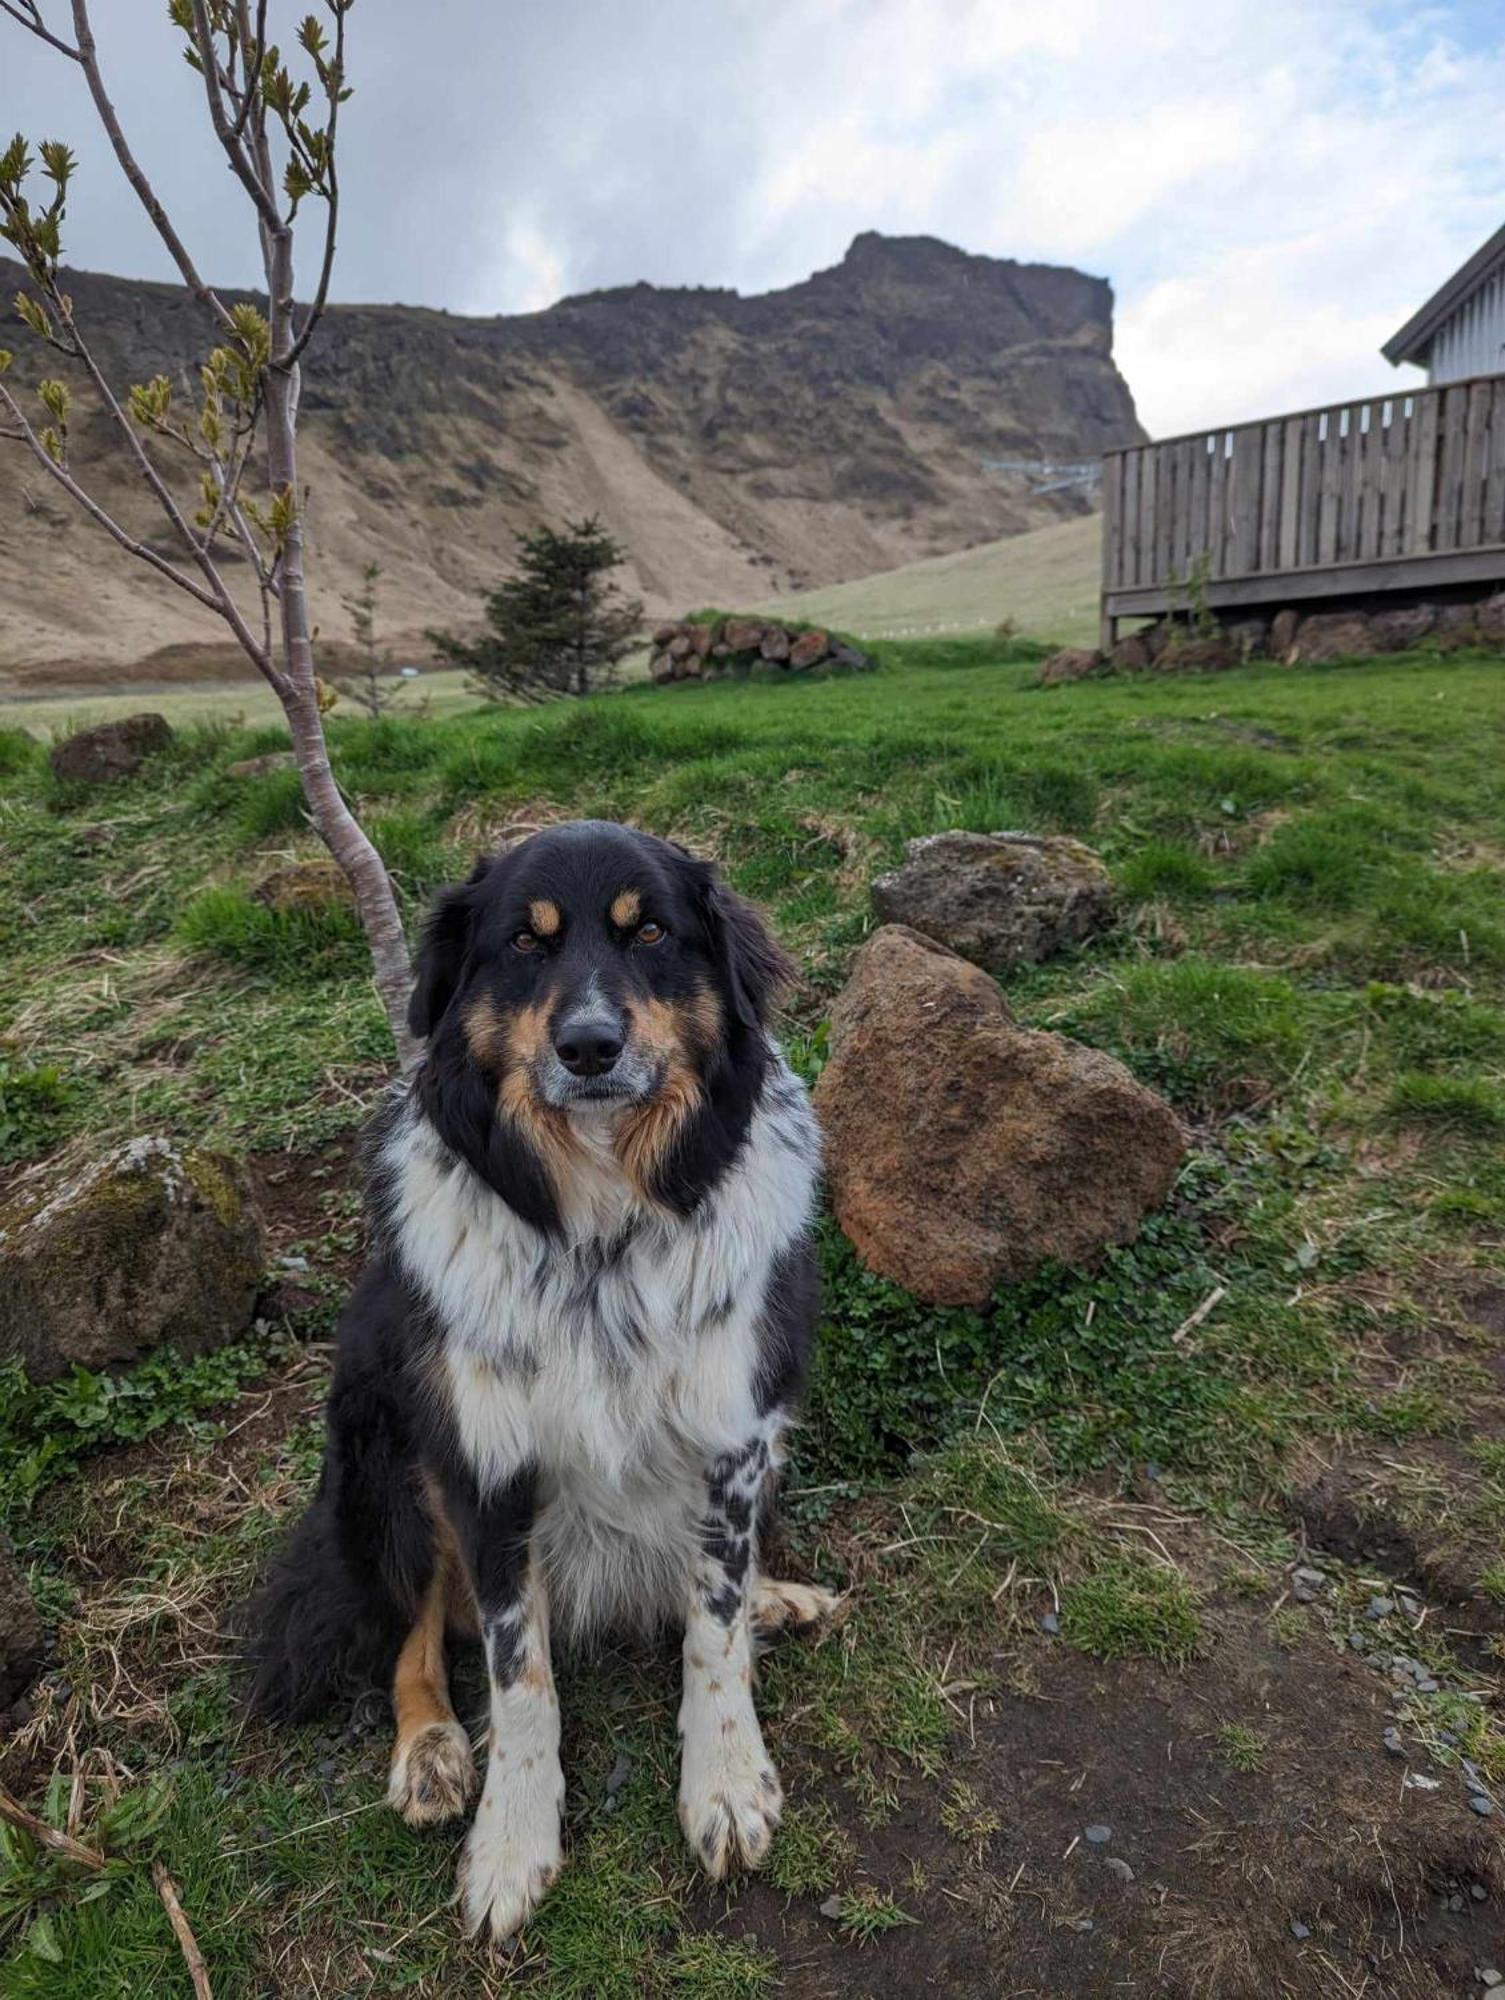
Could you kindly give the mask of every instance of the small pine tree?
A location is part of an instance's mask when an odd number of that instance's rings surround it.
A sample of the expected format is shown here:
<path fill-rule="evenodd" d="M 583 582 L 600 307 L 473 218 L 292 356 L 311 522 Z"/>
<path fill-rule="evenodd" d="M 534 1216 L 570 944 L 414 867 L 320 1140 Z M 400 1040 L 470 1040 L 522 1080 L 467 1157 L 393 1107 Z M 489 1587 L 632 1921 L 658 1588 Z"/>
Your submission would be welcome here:
<path fill-rule="evenodd" d="M 337 690 L 374 719 L 378 719 L 388 711 L 403 692 L 403 685 L 382 679 L 388 656 L 377 640 L 377 588 L 381 575 L 380 566 L 373 562 L 363 566 L 360 590 L 343 602 L 350 617 L 353 640 L 361 655 L 360 671 L 356 678 L 341 678 L 336 683 Z"/>
<path fill-rule="evenodd" d="M 642 601 L 625 597 L 610 575 L 626 561 L 626 552 L 593 517 L 565 523 L 562 532 L 545 527 L 521 540 L 518 573 L 485 599 L 489 632 L 473 643 L 433 631 L 428 635 L 441 654 L 471 670 L 474 685 L 489 698 L 534 701 L 583 696 L 615 684 L 618 667 L 642 628 Z"/>

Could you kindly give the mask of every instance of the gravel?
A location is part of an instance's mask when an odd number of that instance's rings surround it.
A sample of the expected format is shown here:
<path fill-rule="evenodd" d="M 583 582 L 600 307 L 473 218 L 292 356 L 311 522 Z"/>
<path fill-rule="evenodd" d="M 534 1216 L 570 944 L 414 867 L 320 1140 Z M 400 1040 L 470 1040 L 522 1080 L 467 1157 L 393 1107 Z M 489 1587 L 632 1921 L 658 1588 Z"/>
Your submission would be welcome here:
<path fill-rule="evenodd" d="M 1097 1823 L 1089 1826 L 1085 1829 L 1085 1838 L 1088 1843 L 1094 1845 L 1106 1845 L 1112 1837 L 1110 1827 L 1105 1824 Z"/>

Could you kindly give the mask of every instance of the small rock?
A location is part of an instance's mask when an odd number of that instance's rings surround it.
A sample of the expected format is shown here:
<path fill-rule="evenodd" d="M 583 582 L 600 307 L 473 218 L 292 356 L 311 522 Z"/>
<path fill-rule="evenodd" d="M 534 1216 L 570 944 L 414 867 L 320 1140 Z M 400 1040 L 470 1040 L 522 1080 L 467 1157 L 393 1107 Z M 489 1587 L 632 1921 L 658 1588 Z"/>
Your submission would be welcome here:
<path fill-rule="evenodd" d="M 1476 1882 L 1469 1885 L 1469 1894 L 1471 1899 L 1477 1902 L 1485 1902 L 1488 1897 L 1488 1891 L 1484 1884 Z"/>
<path fill-rule="evenodd" d="M 1487 1796 L 1481 1793 L 1470 1794 L 1468 1801 L 1469 1808 L 1480 1816 L 1485 1817 L 1492 1816 L 1494 1809 L 1493 1801 Z"/>
<path fill-rule="evenodd" d="M 1394 1726 L 1388 1726 L 1383 1733 L 1383 1741 L 1385 1749 L 1393 1755 L 1402 1756 L 1406 1754 L 1404 1742 L 1399 1729 Z"/>
<path fill-rule="evenodd" d="M 1415 1684 L 1417 1691 L 1421 1693 L 1430 1693 L 1439 1691 L 1439 1684 L 1436 1679 L 1429 1676 L 1418 1678 Z"/>
<path fill-rule="evenodd" d="M 1088 1826 L 1085 1830 L 1085 1838 L 1088 1843 L 1094 1845 L 1105 1845 L 1111 1840 L 1111 1828 L 1105 1824 L 1098 1823 Z"/>
<path fill-rule="evenodd" d="M 1437 1791 L 1440 1787 L 1441 1780 L 1415 1771 L 1407 1771 L 1403 1781 L 1404 1788 L 1428 1791 Z"/>
<path fill-rule="evenodd" d="M 266 753 L 237 761 L 226 767 L 225 776 L 232 779 L 251 779 L 297 769 L 296 754 L 291 750 Z"/>
<path fill-rule="evenodd" d="M 1058 1614 L 1053 1611 L 1044 1614 L 1040 1621 L 1041 1629 L 1046 1633 L 1052 1636 L 1058 1635 L 1060 1631 L 1060 1619 Z"/>
<path fill-rule="evenodd" d="M 1044 662 L 1039 675 L 1039 686 L 1046 687 L 1084 679 L 1097 672 L 1102 659 L 1096 652 L 1078 648 L 1068 648 L 1057 652 Z"/>
<path fill-rule="evenodd" d="M 1484 1795 L 1488 1795 L 1486 1786 L 1478 1774 L 1476 1768 L 1465 1764 L 1465 1780 L 1466 1788 L 1472 1793 Z"/>
<path fill-rule="evenodd" d="M 1447 1911 L 1454 1914 L 1461 1913 L 1465 1907 L 1463 1895 L 1455 1893 L 1447 1898 L 1444 1906 Z"/>
<path fill-rule="evenodd" d="M 824 1917 L 835 1920 L 841 1918 L 844 1912 L 844 1901 L 840 1895 L 832 1895 L 819 1905 L 819 1913 Z"/>
<path fill-rule="evenodd" d="M 1299 1567 L 1292 1573 L 1292 1592 L 1298 1602 L 1312 1602 L 1327 1587 L 1328 1579 L 1323 1572 L 1309 1567 Z"/>
<path fill-rule="evenodd" d="M 1490 1968 L 1479 1968 L 1477 1975 L 1480 1981 L 1487 1986 L 1502 1984 L 1501 1976 L 1497 1969 Z"/>
<path fill-rule="evenodd" d="M 1135 1872 L 1128 1862 L 1117 1856 L 1107 1856 L 1105 1860 L 1104 1866 L 1119 1879 L 1127 1885 L 1135 1880 Z"/>
<path fill-rule="evenodd" d="M 1289 1926 L 1293 1939 L 1304 1940 L 1311 1936 L 1310 1928 L 1305 1924 L 1299 1921 L 1293 1920 Z"/>
<path fill-rule="evenodd" d="M 619 1754 L 606 1780 L 605 1790 L 608 1797 L 614 1797 L 623 1788 L 631 1774 L 633 1766 L 631 1759 L 624 1754 Z"/>
<path fill-rule="evenodd" d="M 1347 1642 L 1351 1649 L 1360 1652 L 1367 1651 L 1371 1643 L 1367 1636 L 1360 1631 L 1354 1630 L 1347 1635 Z"/>
<path fill-rule="evenodd" d="M 344 871 L 332 858 L 318 857 L 285 865 L 264 876 L 251 891 L 252 899 L 278 914 L 290 915 L 306 911 L 325 910 L 340 906 L 354 907 L 354 892 Z"/>
<path fill-rule="evenodd" d="M 1395 1602 L 1392 1598 L 1376 1596 L 1371 1598 L 1366 1608 L 1365 1616 L 1371 1620 L 1377 1621 L 1391 1615 L 1395 1608 Z"/>

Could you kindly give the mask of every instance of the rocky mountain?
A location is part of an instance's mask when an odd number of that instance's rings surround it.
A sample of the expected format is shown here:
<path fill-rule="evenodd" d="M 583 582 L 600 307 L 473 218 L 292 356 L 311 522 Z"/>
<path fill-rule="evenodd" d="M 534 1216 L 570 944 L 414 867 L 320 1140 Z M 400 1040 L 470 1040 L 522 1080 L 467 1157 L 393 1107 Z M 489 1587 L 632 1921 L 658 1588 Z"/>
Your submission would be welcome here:
<path fill-rule="evenodd" d="M 634 285 L 565 300 L 541 313 L 481 319 L 395 305 L 333 308 L 310 355 L 304 390 L 304 453 L 318 618 L 327 637 L 348 632 L 344 606 L 366 561 L 381 564 L 380 625 L 398 649 L 419 647 L 425 626 L 475 624 L 479 594 L 503 572 L 520 531 L 567 514 L 597 512 L 631 552 L 632 583 L 654 614 L 756 602 L 1018 532 L 1086 506 L 1080 487 L 1041 495 L 1027 464 L 1083 460 L 1141 435 L 1129 390 L 1113 364 L 1110 286 L 1073 270 L 970 255 L 933 239 L 859 235 L 840 265 L 769 295 Z M 14 446 L 0 446 L 0 681 L 19 686 L 195 676 L 229 665 L 213 621 L 116 551 Z M 188 385 L 210 342 L 202 313 L 182 289 L 75 272 L 68 279 L 80 320 L 112 380 L 122 386 L 161 372 Z M 160 543 L 162 530 L 112 444 L 106 420 L 80 396 L 74 428 L 73 466 L 130 525 Z M 16 375 L 42 372 L 18 327 Z M 15 292 L 21 273 L 0 259 L 0 297 Z"/>

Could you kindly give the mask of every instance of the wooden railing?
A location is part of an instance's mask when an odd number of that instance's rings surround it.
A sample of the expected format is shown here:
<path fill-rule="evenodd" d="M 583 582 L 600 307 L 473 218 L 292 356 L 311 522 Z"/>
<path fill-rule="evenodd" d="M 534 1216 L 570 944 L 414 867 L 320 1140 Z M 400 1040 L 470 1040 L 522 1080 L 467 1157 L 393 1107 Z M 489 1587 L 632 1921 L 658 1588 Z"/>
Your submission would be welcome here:
<path fill-rule="evenodd" d="M 1110 453 L 1104 463 L 1103 610 L 1109 636 L 1115 616 L 1170 609 L 1191 595 L 1217 606 L 1482 580 L 1505 565 L 1505 376 L 1490 377 L 1346 403 L 1234 427 L 1201 432 Z"/>

